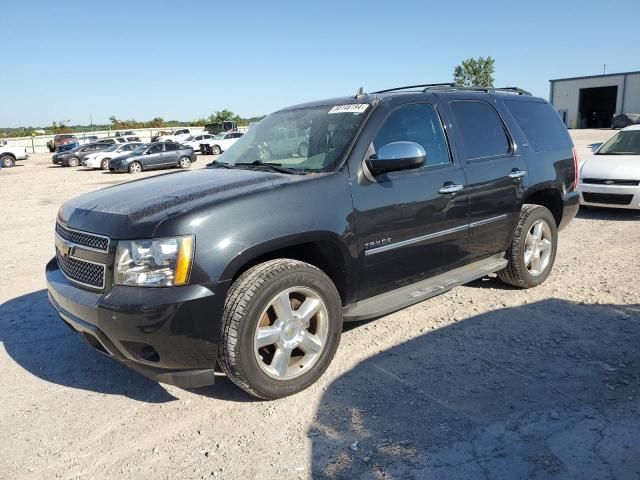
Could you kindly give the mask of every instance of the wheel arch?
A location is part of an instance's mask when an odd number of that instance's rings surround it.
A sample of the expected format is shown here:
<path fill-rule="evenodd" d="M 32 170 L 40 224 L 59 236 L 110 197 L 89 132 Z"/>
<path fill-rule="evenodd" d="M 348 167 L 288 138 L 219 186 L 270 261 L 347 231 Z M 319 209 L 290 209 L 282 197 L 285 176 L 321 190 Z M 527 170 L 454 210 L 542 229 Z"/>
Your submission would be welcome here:
<path fill-rule="evenodd" d="M 563 215 L 563 203 L 562 196 L 559 190 L 555 187 L 545 186 L 527 193 L 523 200 L 523 204 L 534 204 L 546 207 L 552 214 L 556 222 L 556 226 L 560 226 Z"/>
<path fill-rule="evenodd" d="M 327 232 L 314 232 L 306 234 L 275 239 L 253 246 L 236 255 L 229 263 L 224 270 L 221 279 L 233 282 L 243 273 L 250 268 L 260 263 L 278 258 L 287 258 L 308 263 L 322 270 L 332 281 L 338 290 L 343 305 L 349 303 L 353 294 L 352 272 L 349 251 L 346 245 L 334 234 Z"/>

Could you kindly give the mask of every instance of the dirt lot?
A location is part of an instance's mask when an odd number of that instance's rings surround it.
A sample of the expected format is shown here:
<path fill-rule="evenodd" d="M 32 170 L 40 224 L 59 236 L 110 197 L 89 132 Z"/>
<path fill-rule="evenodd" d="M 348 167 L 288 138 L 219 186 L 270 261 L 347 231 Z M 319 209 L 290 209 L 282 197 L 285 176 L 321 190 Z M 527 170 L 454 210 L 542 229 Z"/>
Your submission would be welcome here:
<path fill-rule="evenodd" d="M 489 277 L 375 321 L 347 325 L 335 360 L 320 382 L 301 394 L 274 402 L 254 401 L 221 376 L 217 385 L 194 391 L 156 384 L 92 350 L 59 321 L 47 300 L 42 270 L 53 252 L 53 224 L 58 207 L 66 200 L 81 193 L 132 179 L 128 176 L 50 166 L 49 155 L 40 154 L 0 174 L 0 204 L 4 206 L 0 234 L 0 374 L 0 478 L 230 478 L 450 478 L 597 478 L 640 478 L 640 249 L 640 212 L 600 210 L 583 211 L 561 235 L 556 267 L 545 285 L 526 292 L 505 287 Z M 588 145 L 608 139 L 612 131 L 575 131 L 574 138 L 581 158 L 588 154 Z M 203 158 L 193 168 L 203 168 Z"/>

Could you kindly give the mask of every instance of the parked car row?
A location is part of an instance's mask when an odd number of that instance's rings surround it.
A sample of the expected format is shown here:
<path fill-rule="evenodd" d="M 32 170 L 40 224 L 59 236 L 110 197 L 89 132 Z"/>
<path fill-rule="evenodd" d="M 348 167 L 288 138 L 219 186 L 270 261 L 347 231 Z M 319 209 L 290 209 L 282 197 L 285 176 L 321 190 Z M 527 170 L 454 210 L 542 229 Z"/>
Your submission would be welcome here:
<path fill-rule="evenodd" d="M 132 131 L 126 132 L 116 132 L 115 137 L 100 138 L 96 135 L 82 136 L 78 136 L 74 134 L 65 134 L 55 135 L 54 138 L 47 142 L 47 147 L 51 153 L 58 151 L 59 147 L 67 145 L 84 145 L 97 142 L 117 143 L 136 142 L 140 142 L 140 138 Z"/>
<path fill-rule="evenodd" d="M 88 168 L 97 168 L 114 172 L 138 173 L 144 170 L 175 167 L 188 168 L 197 158 L 192 147 L 173 142 L 155 142 L 148 144 L 137 142 L 120 143 L 99 141 L 94 143 L 69 148 L 65 146 L 60 147 L 61 151 L 55 153 L 52 157 L 52 164 L 68 167 L 76 167 L 82 165 Z"/>

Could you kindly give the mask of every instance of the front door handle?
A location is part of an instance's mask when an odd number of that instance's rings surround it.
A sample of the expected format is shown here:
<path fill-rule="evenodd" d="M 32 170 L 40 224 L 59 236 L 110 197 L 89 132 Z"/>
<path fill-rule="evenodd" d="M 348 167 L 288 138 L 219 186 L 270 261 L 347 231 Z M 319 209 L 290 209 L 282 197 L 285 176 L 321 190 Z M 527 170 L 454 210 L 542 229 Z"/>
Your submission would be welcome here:
<path fill-rule="evenodd" d="M 519 179 L 523 177 L 527 174 L 527 172 L 523 170 L 516 170 L 518 169 L 511 171 L 508 175 L 510 178 L 515 179 Z"/>
<path fill-rule="evenodd" d="M 453 184 L 447 184 L 439 189 L 438 192 L 441 194 L 450 194 L 459 192 L 463 190 L 464 186 L 463 185 Z"/>

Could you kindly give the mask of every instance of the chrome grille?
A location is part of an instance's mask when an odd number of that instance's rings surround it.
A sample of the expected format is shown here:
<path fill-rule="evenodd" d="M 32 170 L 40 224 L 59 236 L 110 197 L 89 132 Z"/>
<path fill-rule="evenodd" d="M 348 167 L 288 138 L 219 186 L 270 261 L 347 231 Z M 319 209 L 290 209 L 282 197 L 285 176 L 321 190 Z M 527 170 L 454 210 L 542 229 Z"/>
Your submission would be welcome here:
<path fill-rule="evenodd" d="M 109 242 L 109 238 L 104 236 L 78 231 L 64 227 L 57 223 L 56 224 L 56 232 L 62 238 L 79 245 L 103 252 L 108 252 Z"/>
<path fill-rule="evenodd" d="M 103 289 L 105 285 L 105 266 L 100 264 L 90 262 L 73 257 L 61 255 L 59 251 L 55 251 L 59 267 L 62 271 L 70 280 L 83 285 L 94 288 Z"/>
<path fill-rule="evenodd" d="M 633 180 L 611 179 L 589 178 L 584 178 L 581 183 L 587 184 L 610 185 L 632 186 L 636 186 L 640 185 L 640 180 Z"/>

